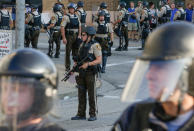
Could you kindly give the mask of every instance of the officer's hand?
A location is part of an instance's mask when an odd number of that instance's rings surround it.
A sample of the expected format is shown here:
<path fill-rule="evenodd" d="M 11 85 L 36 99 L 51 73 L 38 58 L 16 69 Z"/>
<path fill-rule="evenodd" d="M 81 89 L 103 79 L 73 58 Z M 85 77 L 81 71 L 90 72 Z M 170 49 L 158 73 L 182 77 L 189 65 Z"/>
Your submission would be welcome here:
<path fill-rule="evenodd" d="M 66 38 L 63 38 L 63 43 L 66 44 L 67 44 L 67 42 Z"/>
<path fill-rule="evenodd" d="M 88 67 L 88 63 L 89 62 L 85 63 L 79 68 L 82 69 L 87 69 Z"/>

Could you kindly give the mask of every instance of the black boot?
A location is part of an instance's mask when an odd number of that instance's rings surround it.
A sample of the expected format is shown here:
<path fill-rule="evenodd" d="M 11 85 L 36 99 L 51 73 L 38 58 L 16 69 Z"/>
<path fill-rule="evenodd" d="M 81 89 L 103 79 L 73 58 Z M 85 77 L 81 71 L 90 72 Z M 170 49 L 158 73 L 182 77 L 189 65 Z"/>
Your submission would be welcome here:
<path fill-rule="evenodd" d="M 122 51 L 122 47 L 120 46 L 116 48 L 115 51 Z"/>

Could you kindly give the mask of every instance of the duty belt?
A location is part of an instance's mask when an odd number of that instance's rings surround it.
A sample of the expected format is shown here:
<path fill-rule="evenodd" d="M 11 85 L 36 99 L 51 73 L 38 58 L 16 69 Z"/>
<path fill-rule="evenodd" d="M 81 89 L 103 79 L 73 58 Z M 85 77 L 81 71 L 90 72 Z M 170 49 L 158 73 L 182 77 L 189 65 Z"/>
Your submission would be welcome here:
<path fill-rule="evenodd" d="M 96 37 L 103 38 L 107 38 L 109 36 L 106 34 L 96 34 Z"/>

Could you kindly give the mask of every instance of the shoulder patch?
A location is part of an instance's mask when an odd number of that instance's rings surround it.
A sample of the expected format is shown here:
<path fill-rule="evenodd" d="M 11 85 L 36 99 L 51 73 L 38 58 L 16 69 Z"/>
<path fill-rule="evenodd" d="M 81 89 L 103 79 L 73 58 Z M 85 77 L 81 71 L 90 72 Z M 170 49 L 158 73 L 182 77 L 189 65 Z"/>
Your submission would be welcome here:
<path fill-rule="evenodd" d="M 96 44 L 96 48 L 99 50 L 101 50 L 101 46 L 98 44 Z"/>

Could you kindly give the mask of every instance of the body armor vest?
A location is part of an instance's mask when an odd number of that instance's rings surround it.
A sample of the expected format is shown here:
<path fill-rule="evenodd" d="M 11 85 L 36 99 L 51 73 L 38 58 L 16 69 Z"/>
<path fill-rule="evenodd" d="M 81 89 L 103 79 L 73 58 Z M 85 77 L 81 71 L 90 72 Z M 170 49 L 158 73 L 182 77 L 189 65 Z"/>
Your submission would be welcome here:
<path fill-rule="evenodd" d="M 80 22 L 82 23 L 86 23 L 86 18 L 87 14 L 84 10 L 83 12 L 79 10 L 76 10 L 80 12 L 81 16 Z"/>
<path fill-rule="evenodd" d="M 62 14 L 60 17 L 60 15 L 56 13 L 56 14 L 58 17 L 58 21 L 57 21 L 55 26 L 60 26 L 63 18 Z"/>
<path fill-rule="evenodd" d="M 85 42 L 83 45 L 83 47 L 82 45 L 78 53 L 78 62 L 82 61 L 84 58 L 88 57 L 88 59 L 84 62 L 91 62 L 95 60 L 96 58 L 94 54 L 89 54 L 89 50 L 90 50 L 92 45 L 96 43 L 96 42 L 97 41 L 94 40 L 90 41 L 90 42 L 86 44 Z M 86 69 L 89 71 L 94 71 L 95 74 L 97 70 L 97 66 L 90 66 Z"/>
<path fill-rule="evenodd" d="M 97 24 L 98 22 L 97 34 L 107 34 L 108 32 L 107 23 L 106 22 L 104 23 L 100 23 L 98 20 Z"/>
<path fill-rule="evenodd" d="M 125 11 L 125 14 L 122 20 L 122 21 L 127 22 L 128 22 L 129 18 L 130 15 L 128 11 Z"/>
<path fill-rule="evenodd" d="M 164 6 L 166 9 L 166 14 L 163 15 L 163 17 L 166 17 L 170 18 L 171 16 L 171 9 L 166 6 L 168 5 Z"/>
<path fill-rule="evenodd" d="M 41 27 L 41 16 L 38 12 L 38 15 L 36 15 L 32 13 L 31 13 L 33 16 L 34 22 L 32 24 L 32 20 L 30 23 L 29 21 L 29 25 L 33 26 L 34 27 L 39 27 L 37 26 Z"/>
<path fill-rule="evenodd" d="M 69 15 L 66 15 L 69 17 L 70 23 L 67 23 L 66 28 L 67 29 L 79 29 L 79 19 L 74 13 L 74 16 L 73 17 Z"/>
<path fill-rule="evenodd" d="M 9 23 L 10 21 L 10 16 L 8 11 L 8 14 L 3 14 L 0 10 L 1 18 L 0 25 L 0 29 L 9 29 L 10 27 Z"/>
<path fill-rule="evenodd" d="M 181 16 L 177 18 L 177 20 L 181 20 L 181 21 L 185 20 L 185 14 L 186 16 L 185 12 L 184 12 L 180 10 L 179 11 L 181 14 Z"/>
<path fill-rule="evenodd" d="M 110 23 L 110 14 L 109 13 L 105 13 L 105 21 L 106 23 Z"/>

